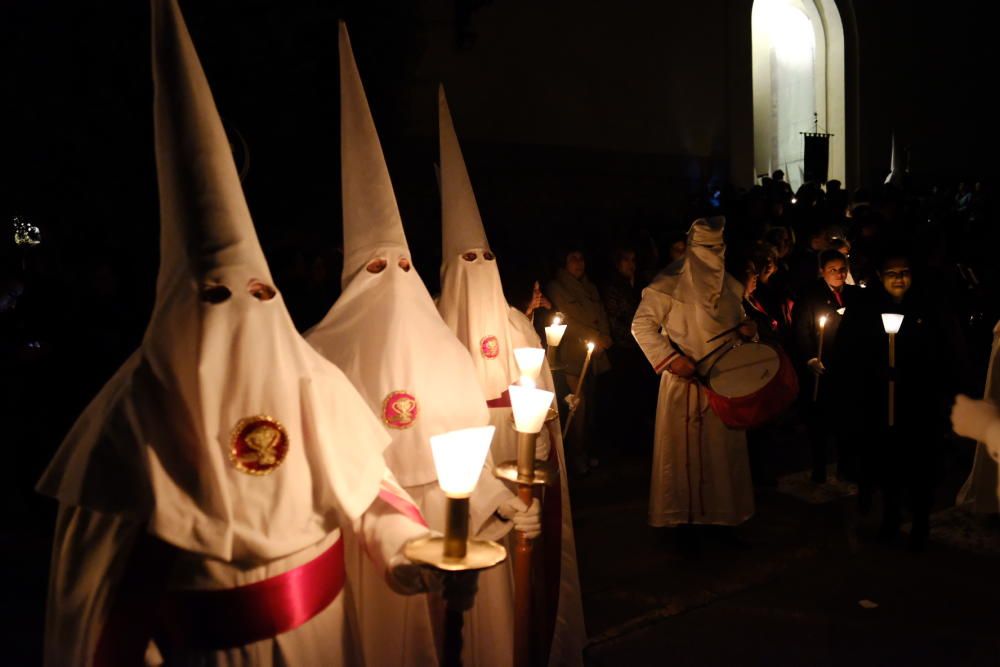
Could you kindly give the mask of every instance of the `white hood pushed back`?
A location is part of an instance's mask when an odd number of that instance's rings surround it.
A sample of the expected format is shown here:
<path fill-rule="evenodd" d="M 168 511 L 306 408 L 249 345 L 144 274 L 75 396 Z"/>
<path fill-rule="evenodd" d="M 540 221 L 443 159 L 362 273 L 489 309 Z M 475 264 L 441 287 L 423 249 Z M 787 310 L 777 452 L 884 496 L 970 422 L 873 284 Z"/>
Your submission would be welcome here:
<path fill-rule="evenodd" d="M 140 347 L 84 411 L 61 446 L 38 488 L 65 503 L 104 512 L 127 513 L 148 521 L 148 532 L 178 547 L 221 559 L 253 562 L 281 557 L 315 543 L 336 528 L 343 515 L 352 520 L 365 511 L 377 494 L 385 467 L 381 454 L 389 438 L 342 373 L 313 350 L 296 331 L 280 295 L 275 289 L 246 205 L 232 157 L 208 84 L 175 0 L 153 0 L 154 125 L 161 214 L 161 260 L 154 311 Z"/>
<path fill-rule="evenodd" d="M 413 266 L 388 173 L 345 27 L 340 25 L 341 127 L 343 204 L 345 256 L 344 291 L 323 320 L 305 335 L 311 344 L 346 373 L 393 436 L 385 457 L 396 478 L 406 487 L 435 482 L 437 478 L 429 443 L 430 436 L 457 429 L 486 425 L 489 417 L 481 389 L 466 351 L 441 319 L 426 288 Z M 365 268 L 374 260 L 384 260 L 385 268 L 374 274 Z"/>

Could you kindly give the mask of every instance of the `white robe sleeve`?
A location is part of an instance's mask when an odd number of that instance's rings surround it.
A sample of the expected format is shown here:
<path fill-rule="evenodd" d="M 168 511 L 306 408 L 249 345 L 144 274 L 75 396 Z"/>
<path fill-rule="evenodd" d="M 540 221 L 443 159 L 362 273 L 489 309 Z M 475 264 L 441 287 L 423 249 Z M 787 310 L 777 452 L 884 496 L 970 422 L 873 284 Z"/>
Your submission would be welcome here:
<path fill-rule="evenodd" d="M 57 516 L 53 546 L 45 626 L 44 663 L 45 667 L 72 667 L 92 664 L 95 651 L 115 599 L 115 593 L 122 578 L 131 552 L 142 529 L 142 524 L 118 514 L 103 514 L 75 506 L 61 505 Z"/>
<path fill-rule="evenodd" d="M 983 443 L 985 445 L 990 456 L 995 461 L 1000 462 L 1000 420 L 991 424 L 986 431 Z"/>
<path fill-rule="evenodd" d="M 505 536 L 513 527 L 513 523 L 504 520 L 496 514 L 496 510 L 501 504 L 514 496 L 507 486 L 493 475 L 493 469 L 492 457 L 488 457 L 480 476 L 476 489 L 470 501 L 470 533 L 480 539 L 493 540 L 498 540 Z"/>
<path fill-rule="evenodd" d="M 672 305 L 672 299 L 670 295 L 655 289 L 648 287 L 643 290 L 641 302 L 633 319 L 631 330 L 634 337 L 656 373 L 661 373 L 672 359 L 678 356 L 678 352 L 671 346 L 667 337 L 661 333 L 661 329 L 665 324 Z"/>
<path fill-rule="evenodd" d="M 406 542 L 428 535 L 429 529 L 378 496 L 371 505 L 353 524 L 353 529 L 364 549 L 379 572 L 385 574 L 393 557 L 400 553 Z M 387 468 L 383 473 L 387 480 L 390 492 L 412 506 L 418 512 L 417 505 L 409 495 L 396 481 Z"/>

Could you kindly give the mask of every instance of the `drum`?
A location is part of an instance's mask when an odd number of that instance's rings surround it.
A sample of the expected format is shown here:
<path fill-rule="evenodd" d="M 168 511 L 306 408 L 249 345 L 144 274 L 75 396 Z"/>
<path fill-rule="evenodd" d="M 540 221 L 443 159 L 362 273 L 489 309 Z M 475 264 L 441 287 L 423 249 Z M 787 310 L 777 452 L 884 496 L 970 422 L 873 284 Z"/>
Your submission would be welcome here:
<path fill-rule="evenodd" d="M 793 403 L 798 393 L 798 379 L 790 360 L 782 350 L 769 344 L 749 342 L 738 344 L 721 353 L 708 370 L 703 380 L 710 406 L 727 427 L 737 429 L 755 428 L 770 422 L 781 414 Z"/>

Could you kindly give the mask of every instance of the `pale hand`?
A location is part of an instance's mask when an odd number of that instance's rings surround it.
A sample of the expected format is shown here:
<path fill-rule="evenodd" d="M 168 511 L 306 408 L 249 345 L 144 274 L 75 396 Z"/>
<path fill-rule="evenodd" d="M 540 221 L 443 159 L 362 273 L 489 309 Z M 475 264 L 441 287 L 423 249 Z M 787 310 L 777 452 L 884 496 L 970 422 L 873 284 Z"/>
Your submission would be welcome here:
<path fill-rule="evenodd" d="M 807 364 L 808 368 L 817 376 L 822 376 L 826 371 L 825 365 L 817 358 L 810 358 Z"/>
<path fill-rule="evenodd" d="M 567 394 L 564 398 L 564 400 L 572 411 L 577 410 L 581 399 L 574 394 L 570 393 L 572 394 Z"/>
<path fill-rule="evenodd" d="M 672 360 L 665 368 L 668 372 L 683 378 L 690 378 L 694 376 L 696 370 L 694 362 L 686 356 L 680 355 Z"/>
<path fill-rule="evenodd" d="M 503 503 L 497 508 L 497 512 L 504 520 L 512 520 L 515 530 L 522 532 L 529 539 L 533 539 L 541 535 L 540 501 L 534 498 L 530 506 L 526 505 L 520 498 L 514 496 Z"/>
<path fill-rule="evenodd" d="M 995 404 L 986 400 L 976 400 L 961 394 L 956 397 L 956 401 L 951 412 L 951 419 L 953 428 L 956 434 L 976 440 L 983 441 L 990 426 L 1000 419 L 1000 411 Z"/>

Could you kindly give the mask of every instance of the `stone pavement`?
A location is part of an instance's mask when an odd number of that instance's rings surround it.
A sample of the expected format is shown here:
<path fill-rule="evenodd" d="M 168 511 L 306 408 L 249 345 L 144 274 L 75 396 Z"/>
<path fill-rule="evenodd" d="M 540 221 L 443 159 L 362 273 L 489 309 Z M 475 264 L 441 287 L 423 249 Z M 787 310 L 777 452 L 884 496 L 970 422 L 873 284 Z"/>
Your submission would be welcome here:
<path fill-rule="evenodd" d="M 964 464 L 955 465 L 941 489 L 928 549 L 919 555 L 907 551 L 904 533 L 895 543 L 883 544 L 876 539 L 879 506 L 868 517 L 858 517 L 851 487 L 832 482 L 827 489 L 804 490 L 797 473 L 782 475 L 775 486 L 757 489 L 757 515 L 738 530 L 738 540 L 710 533 L 703 541 L 701 558 L 685 558 L 679 553 L 669 530 L 655 530 L 645 525 L 649 467 L 647 455 L 634 455 L 615 459 L 572 483 L 578 552 L 589 638 L 587 665 L 699 665 L 1000 665 L 1000 532 L 995 526 L 949 507 Z"/>

